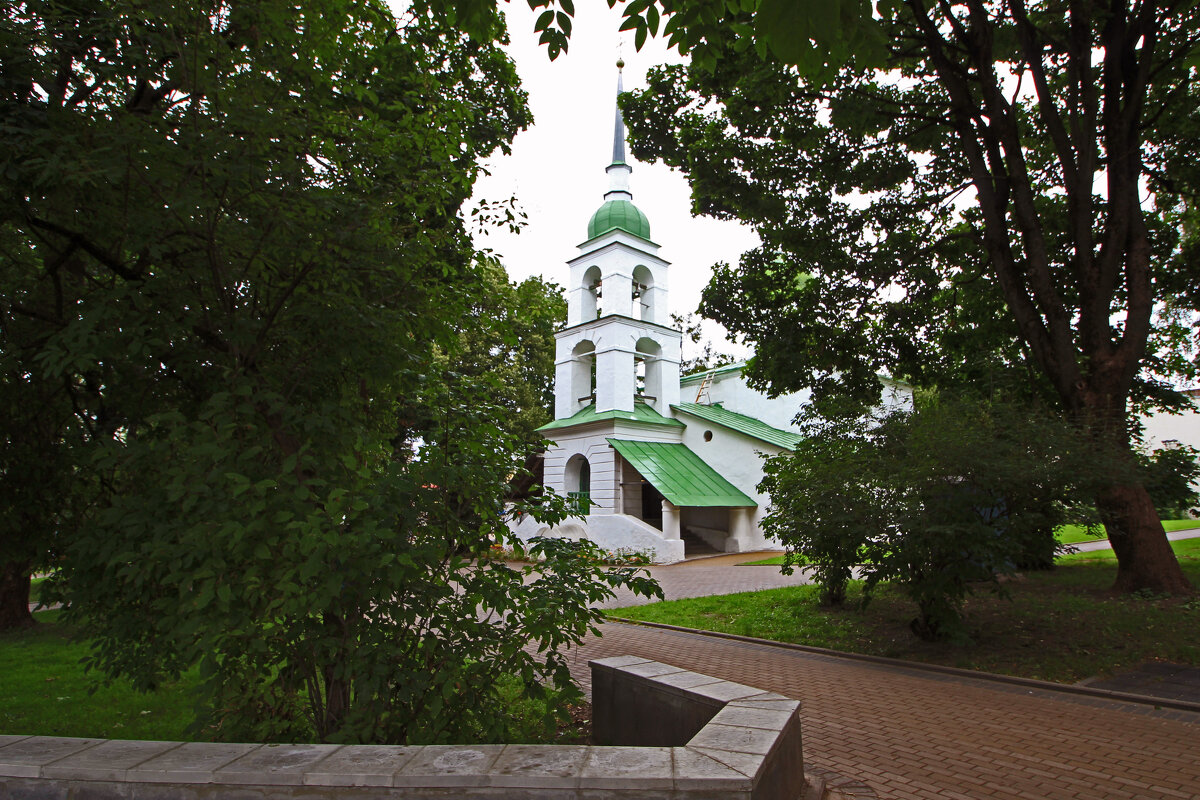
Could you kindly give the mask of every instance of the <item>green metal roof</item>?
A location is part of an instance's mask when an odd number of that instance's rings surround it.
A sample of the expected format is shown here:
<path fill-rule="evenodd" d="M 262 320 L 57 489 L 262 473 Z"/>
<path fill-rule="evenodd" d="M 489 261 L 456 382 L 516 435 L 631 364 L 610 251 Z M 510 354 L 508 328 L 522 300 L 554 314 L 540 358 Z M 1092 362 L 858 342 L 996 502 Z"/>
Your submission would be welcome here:
<path fill-rule="evenodd" d="M 644 403 L 635 403 L 634 411 L 612 410 L 601 412 L 596 412 L 594 404 L 588 405 L 570 417 L 554 421 L 538 428 L 538 432 L 564 428 L 593 422 L 619 419 L 670 427 L 685 427 L 682 422 L 665 417 Z"/>
<path fill-rule="evenodd" d="M 748 362 L 743 361 L 710 370 L 702 370 L 681 378 L 680 383 L 682 385 L 698 383 L 711 371 L 715 375 L 720 375 L 733 372 L 740 372 L 746 368 Z"/>
<path fill-rule="evenodd" d="M 588 224 L 588 240 L 614 229 L 619 229 L 648 240 L 650 239 L 650 225 L 647 216 L 629 200 L 611 200 L 604 203 L 594 214 Z"/>
<path fill-rule="evenodd" d="M 726 480 L 684 444 L 625 440 L 609 438 L 608 442 L 650 483 L 670 502 L 679 507 L 756 507 L 757 503 Z"/>
<path fill-rule="evenodd" d="M 706 405 L 691 403 L 682 403 L 672 408 L 692 415 L 779 447 L 791 450 L 804 438 L 798 434 L 776 428 L 758 419 L 728 410 L 718 404 Z"/>

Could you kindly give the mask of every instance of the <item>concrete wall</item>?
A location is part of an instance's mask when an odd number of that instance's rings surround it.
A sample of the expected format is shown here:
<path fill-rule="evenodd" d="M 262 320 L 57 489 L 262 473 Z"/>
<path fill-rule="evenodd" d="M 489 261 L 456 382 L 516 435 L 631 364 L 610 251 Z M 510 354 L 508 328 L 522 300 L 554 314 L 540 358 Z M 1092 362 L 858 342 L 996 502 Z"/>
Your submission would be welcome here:
<path fill-rule="evenodd" d="M 623 514 L 611 514 L 584 518 L 572 518 L 557 526 L 552 527 L 541 524 L 528 517 L 510 525 L 510 530 L 524 542 L 536 536 L 550 536 L 571 539 L 587 538 L 608 551 L 624 550 L 648 553 L 655 564 L 667 564 L 676 563 L 684 559 L 684 545 L 682 539 L 665 539 L 660 531 L 636 517 Z"/>
<path fill-rule="evenodd" d="M 595 702 L 601 718 L 596 728 L 612 746 L 485 745 L 477 746 L 369 746 L 182 743 L 0 735 L 0 800 L 64 800 L 72 798 L 183 800 L 260 799 L 408 798 L 414 800 L 460 797 L 536 800 L 632 800 L 639 797 L 666 800 L 798 800 L 804 789 L 798 701 L 640 658 L 626 656 L 592 662 Z M 653 732 L 653 743 L 639 748 L 627 740 L 646 738 L 645 730 Z"/>
<path fill-rule="evenodd" d="M 812 393 L 808 390 L 786 394 L 773 398 L 748 387 L 739 369 L 714 375 L 713 383 L 708 390 L 710 404 L 720 403 L 728 410 L 756 418 L 782 430 L 799 431 L 793 420 L 801 409 L 809 403 Z M 904 384 L 881 378 L 884 385 L 879 404 L 885 408 L 900 406 L 910 408 L 912 403 L 912 389 Z M 703 378 L 702 374 L 685 377 L 680 393 L 682 403 L 694 402 Z"/>
<path fill-rule="evenodd" d="M 679 402 L 679 369 L 682 334 L 676 330 L 626 317 L 606 316 L 561 330 L 556 333 L 555 420 L 570 417 L 589 404 L 588 396 L 591 389 L 590 365 L 583 369 L 582 362 L 594 358 L 596 366 L 595 403 L 597 411 L 618 410 L 633 411 L 637 385 L 636 359 L 649 352 L 648 346 L 637 347 L 640 341 L 647 340 L 659 349 L 653 360 L 658 383 L 645 386 L 645 394 L 654 399 L 647 402 L 660 414 L 669 415 L 669 405 Z M 595 348 L 591 355 L 580 354 L 589 344 Z"/>
<path fill-rule="evenodd" d="M 757 485 L 762 479 L 763 457 L 780 453 L 784 449 L 683 412 L 674 415 L 687 425 L 683 434 L 683 443 L 725 478 L 757 503 L 757 508 L 751 510 L 751 522 L 748 535 L 741 541 L 725 541 L 719 546 L 710 542 L 715 547 L 730 552 L 740 552 L 781 546 L 767 539 L 761 530 L 761 519 L 767 513 L 770 503 L 769 495 L 758 490 Z M 711 439 L 706 440 L 704 435 L 711 431 Z M 702 525 L 706 524 L 697 517 L 697 522 Z"/>

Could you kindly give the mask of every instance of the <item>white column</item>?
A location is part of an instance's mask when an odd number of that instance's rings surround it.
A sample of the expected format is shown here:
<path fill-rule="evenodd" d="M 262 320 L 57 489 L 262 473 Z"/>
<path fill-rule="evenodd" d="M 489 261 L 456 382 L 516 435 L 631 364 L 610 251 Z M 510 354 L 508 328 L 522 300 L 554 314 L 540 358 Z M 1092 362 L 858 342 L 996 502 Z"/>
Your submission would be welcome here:
<path fill-rule="evenodd" d="M 615 314 L 632 317 L 632 277 L 628 274 L 623 274 L 619 272 L 610 272 L 603 277 L 603 285 L 604 301 L 602 305 L 604 316 Z"/>
<path fill-rule="evenodd" d="M 596 412 L 615 410 L 633 411 L 636 388 L 636 372 L 634 355 L 632 351 L 615 347 L 610 348 L 597 353 L 596 396 Z"/>
<path fill-rule="evenodd" d="M 681 538 L 680 524 L 680 512 L 678 508 L 672 504 L 669 500 L 663 499 L 662 504 L 663 515 L 662 516 L 662 531 L 664 539 L 673 540 L 677 540 Z"/>
<path fill-rule="evenodd" d="M 554 416 L 556 420 L 563 419 L 571 416 L 581 407 L 575 394 L 573 379 L 574 364 L 568 352 L 565 360 L 560 361 L 556 364 L 555 377 L 555 407 Z"/>
<path fill-rule="evenodd" d="M 746 550 L 751 536 L 752 515 L 755 509 L 751 507 L 736 507 L 730 509 L 730 528 L 725 550 L 729 552 L 742 552 Z"/>

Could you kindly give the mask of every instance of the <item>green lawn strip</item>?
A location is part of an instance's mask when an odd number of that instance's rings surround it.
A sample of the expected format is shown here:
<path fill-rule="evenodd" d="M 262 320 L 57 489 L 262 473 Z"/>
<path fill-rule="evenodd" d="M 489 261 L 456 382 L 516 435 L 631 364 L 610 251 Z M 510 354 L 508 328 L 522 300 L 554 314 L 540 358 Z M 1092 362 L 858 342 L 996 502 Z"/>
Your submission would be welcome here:
<path fill-rule="evenodd" d="M 757 592 L 659 603 L 610 611 L 612 616 L 718 631 L 839 650 L 1067 683 L 1126 670 L 1146 661 L 1161 660 L 1200 666 L 1200 642 L 1194 634 L 1200 627 L 1200 600 L 1109 596 L 1107 591 L 1115 576 L 1114 564 L 1086 560 L 1065 562 L 1053 571 L 1028 573 L 1004 582 L 1012 600 L 1003 600 L 981 587 L 981 593 L 969 598 L 966 608 L 971 644 L 924 643 L 911 634 L 908 625 L 916 608 L 896 587 L 882 586 L 866 609 L 857 608 L 861 585 L 852 583 L 849 607 L 842 609 L 819 608 L 814 587 L 793 587 Z M 1184 552 L 1179 559 L 1192 582 L 1200 586 L 1200 557 Z"/>
<path fill-rule="evenodd" d="M 140 693 L 122 680 L 103 686 L 94 674 L 86 674 L 80 661 L 89 653 L 86 643 L 73 640 L 70 630 L 55 622 L 57 610 L 35 614 L 40 624 L 32 628 L 0 635 L 0 733 L 133 739 L 184 740 L 185 730 L 195 716 L 191 690 L 199 678 L 191 673 L 151 694 Z"/>
<path fill-rule="evenodd" d="M 1087 527 L 1082 525 L 1064 525 L 1055 531 L 1058 540 L 1065 544 L 1073 544 L 1082 542 L 1099 541 L 1105 538 L 1106 532 L 1103 526 L 1098 526 L 1094 529 L 1095 535 L 1089 535 Z M 1190 519 L 1162 520 L 1164 530 L 1168 532 L 1194 528 L 1200 528 L 1200 520 Z"/>
<path fill-rule="evenodd" d="M 28 629 L 0 635 L 0 734 L 5 734 L 183 741 L 191 740 L 187 730 L 194 717 L 194 690 L 199 682 L 198 669 L 189 670 L 180 680 L 165 684 L 153 693 L 139 693 L 125 681 L 114 681 L 105 687 L 95 673 L 87 674 L 81 662 L 90 651 L 86 643 L 73 637 L 71 629 L 57 622 L 58 610 L 35 613 L 40 624 Z M 501 677 L 498 688 L 510 714 L 504 743 L 575 743 L 580 741 L 578 728 L 548 720 L 545 701 L 526 697 L 519 680 L 514 677 Z"/>
<path fill-rule="evenodd" d="M 1059 556 L 1060 562 L 1081 562 L 1116 563 L 1115 553 L 1110 549 L 1081 552 Z M 1200 561 L 1200 538 L 1171 541 L 1172 547 L 1178 558 L 1182 561 L 1186 558 Z"/>
<path fill-rule="evenodd" d="M 1065 525 L 1056 530 L 1056 536 L 1063 544 L 1071 544 L 1104 540 L 1104 529 L 1101 525 L 1095 529 L 1099 535 L 1089 535 L 1087 527 L 1082 525 Z M 1178 520 L 1166 520 L 1162 523 L 1165 531 L 1169 532 L 1188 529 L 1200 528 L 1200 520 L 1190 519 L 1180 519 Z M 784 562 L 784 556 L 777 556 L 764 559 L 742 563 L 737 566 L 782 566 Z"/>
<path fill-rule="evenodd" d="M 739 563 L 737 566 L 783 566 L 785 557 L 782 555 L 759 560 Z"/>

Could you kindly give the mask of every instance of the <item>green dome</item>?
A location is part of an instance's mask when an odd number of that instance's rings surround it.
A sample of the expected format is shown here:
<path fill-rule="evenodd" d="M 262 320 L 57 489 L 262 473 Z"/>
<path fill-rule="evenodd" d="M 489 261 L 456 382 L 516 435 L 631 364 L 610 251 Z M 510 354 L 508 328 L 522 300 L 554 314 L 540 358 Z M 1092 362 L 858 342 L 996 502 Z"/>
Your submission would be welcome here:
<path fill-rule="evenodd" d="M 650 239 L 650 226 L 646 215 L 629 200 L 611 200 L 603 204 L 594 214 L 588 224 L 588 240 L 592 239 L 612 229 L 619 229 L 648 240 Z"/>

